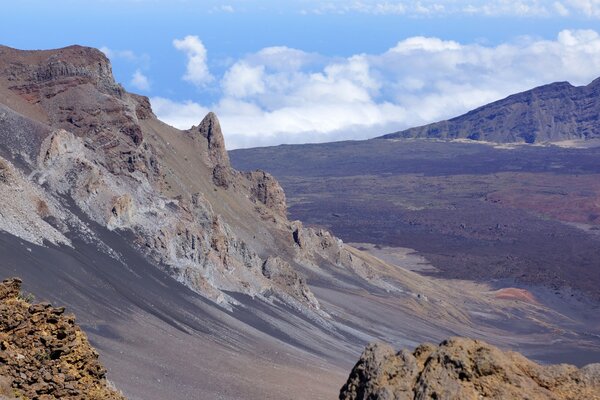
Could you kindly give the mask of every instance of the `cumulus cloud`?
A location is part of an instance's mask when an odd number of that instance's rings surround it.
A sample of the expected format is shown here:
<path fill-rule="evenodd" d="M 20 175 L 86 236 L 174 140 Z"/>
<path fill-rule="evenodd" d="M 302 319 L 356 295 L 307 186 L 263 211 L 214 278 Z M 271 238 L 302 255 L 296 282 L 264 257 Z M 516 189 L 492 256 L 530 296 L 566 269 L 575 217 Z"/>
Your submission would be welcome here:
<path fill-rule="evenodd" d="M 209 83 L 214 79 L 209 70 L 207 63 L 207 52 L 205 46 L 197 36 L 189 35 L 182 39 L 177 39 L 173 40 L 173 44 L 176 49 L 184 52 L 187 58 L 186 72 L 183 78 L 197 86 L 202 87 Z"/>
<path fill-rule="evenodd" d="M 163 120 L 172 125 L 181 129 L 187 129 L 198 124 L 201 120 L 210 110 L 193 101 L 176 102 L 162 97 L 153 97 L 151 100 L 153 111 Z"/>
<path fill-rule="evenodd" d="M 577 85 L 587 84 L 600 74 L 600 35 L 594 30 L 563 30 L 552 41 L 523 37 L 495 46 L 449 41 L 433 37 L 412 37 L 401 40 L 387 51 L 379 54 L 359 54 L 345 58 L 331 58 L 284 47 L 266 48 L 235 61 L 218 81 L 220 96 L 214 103 L 205 105 L 192 101 L 178 103 L 164 98 L 151 98 L 155 112 L 168 123 L 186 129 L 200 121 L 209 108 L 219 114 L 229 148 L 272 144 L 372 137 L 386 133 L 455 116 L 481 105 L 536 86 L 556 81 L 568 81 Z"/>
<path fill-rule="evenodd" d="M 134 73 L 130 82 L 131 85 L 135 88 L 143 91 L 147 91 L 150 90 L 150 83 L 148 78 L 138 69 Z"/>
<path fill-rule="evenodd" d="M 265 92 L 264 73 L 264 65 L 252 66 L 243 61 L 236 63 L 228 70 L 223 78 L 222 83 L 225 94 L 237 98 L 242 98 L 263 93 Z"/>

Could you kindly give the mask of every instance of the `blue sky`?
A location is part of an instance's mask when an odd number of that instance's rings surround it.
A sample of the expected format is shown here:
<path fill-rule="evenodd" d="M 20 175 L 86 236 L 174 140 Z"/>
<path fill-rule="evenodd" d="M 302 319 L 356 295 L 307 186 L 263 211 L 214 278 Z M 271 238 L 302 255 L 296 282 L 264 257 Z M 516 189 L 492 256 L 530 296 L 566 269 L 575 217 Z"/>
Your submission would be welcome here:
<path fill-rule="evenodd" d="M 198 123 L 206 112 L 213 109 L 220 116 L 229 148 L 277 144 L 366 138 L 457 115 L 472 108 L 540 84 L 565 80 L 581 86 L 600 75 L 600 0 L 524 1 L 502 0 L 484 1 L 322 1 L 300 0 L 283 2 L 247 0 L 228 1 L 158 0 L 20 0 L 18 4 L 4 5 L 0 36 L 1 44 L 27 49 L 60 47 L 76 43 L 100 48 L 112 59 L 115 76 L 128 90 L 149 96 L 158 116 L 181 129 Z"/>

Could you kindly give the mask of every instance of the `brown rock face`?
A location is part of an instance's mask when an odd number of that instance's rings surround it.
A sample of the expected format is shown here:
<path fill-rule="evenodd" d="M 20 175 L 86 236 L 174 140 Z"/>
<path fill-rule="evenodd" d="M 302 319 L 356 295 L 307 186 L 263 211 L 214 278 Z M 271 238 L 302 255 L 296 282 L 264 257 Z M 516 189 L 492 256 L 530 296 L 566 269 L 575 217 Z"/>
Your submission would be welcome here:
<path fill-rule="evenodd" d="M 106 56 L 99 50 L 81 46 L 70 46 L 62 49 L 42 51 L 24 51 L 0 46 L 0 57 L 9 62 L 0 62 L 0 74 L 9 78 L 14 84 L 11 89 L 28 94 L 31 100 L 39 100 L 41 96 L 51 96 L 54 92 L 52 88 L 59 88 L 63 85 L 74 86 L 86 83 L 91 83 L 105 93 L 116 94 L 121 93 L 123 90 L 114 80 L 110 63 Z"/>
<path fill-rule="evenodd" d="M 35 110 L 36 116 L 56 128 L 63 129 L 86 139 L 86 144 L 95 149 L 101 149 L 113 158 L 120 154 L 124 159 L 115 163 L 114 169 L 127 160 L 131 153 L 137 152 L 143 141 L 143 136 L 139 121 L 153 117 L 149 102 L 146 97 L 128 94 L 114 79 L 110 62 L 102 52 L 96 49 L 79 46 L 72 46 L 61 49 L 40 51 L 26 51 L 0 46 L 0 86 L 4 86 L 13 94 L 17 94 L 26 103 L 15 104 L 17 111 L 28 109 Z"/>
<path fill-rule="evenodd" d="M 367 347 L 352 371 L 348 380 L 341 390 L 339 398 L 343 400 L 356 400 L 363 399 L 376 400 L 433 399 L 444 400 L 515 399 L 600 399 L 600 364 L 591 364 L 580 369 L 570 365 L 541 366 L 514 352 L 502 352 L 497 348 L 480 341 L 461 338 L 453 338 L 443 342 L 438 346 L 427 344 L 419 346 L 413 353 L 403 350 L 397 353 L 388 345 L 372 344 Z"/>
<path fill-rule="evenodd" d="M 244 174 L 252 184 L 251 191 L 252 199 L 261 203 L 281 215 L 286 215 L 287 209 L 285 193 L 284 191 L 276 179 L 271 174 L 258 170 Z"/>
<path fill-rule="evenodd" d="M 17 277 L 0 282 L 0 377 L 2 377 L 1 392 L 13 391 L 2 395 L 11 395 L 16 398 L 45 399 L 91 399 L 124 400 L 123 396 L 109 388 L 105 377 L 106 371 L 98 361 L 98 354 L 90 345 L 85 335 L 75 323 L 73 315 L 65 315 L 63 307 L 56 308 L 46 303 L 30 304 L 20 297 L 21 282 Z"/>
<path fill-rule="evenodd" d="M 198 135 L 202 136 L 206 140 L 202 142 L 206 149 L 207 164 L 213 168 L 212 180 L 216 186 L 228 189 L 233 180 L 234 173 L 231 167 L 222 132 L 218 118 L 213 112 L 209 112 L 197 127 L 193 126 L 189 131 L 193 136 Z"/>
<path fill-rule="evenodd" d="M 213 112 L 209 112 L 197 127 L 192 127 L 191 131 L 197 132 L 204 137 L 207 141 L 209 161 L 214 166 L 230 167 L 230 161 L 225 146 L 224 139 L 219 121 L 217 117 Z"/>

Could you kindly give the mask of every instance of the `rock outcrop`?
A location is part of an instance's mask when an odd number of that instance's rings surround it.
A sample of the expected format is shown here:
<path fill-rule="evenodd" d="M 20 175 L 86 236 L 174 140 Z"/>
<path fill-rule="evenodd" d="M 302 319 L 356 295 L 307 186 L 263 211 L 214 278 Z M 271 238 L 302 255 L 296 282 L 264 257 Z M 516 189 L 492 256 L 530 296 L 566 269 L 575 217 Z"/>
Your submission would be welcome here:
<path fill-rule="evenodd" d="M 66 399 L 75 400 L 82 399 L 124 400 L 123 396 L 113 389 L 106 379 L 106 371 L 99 361 L 97 353 L 90 345 L 85 335 L 75 323 L 74 315 L 66 314 L 64 307 L 53 307 L 48 303 L 29 304 L 21 292 L 21 281 L 16 278 L 4 280 L 0 285 L 0 397 L 4 398 L 49 400 L 54 399 Z"/>
<path fill-rule="evenodd" d="M 147 98 L 128 93 L 113 79 L 109 60 L 99 50 L 72 46 L 63 49 L 43 51 L 22 51 L 0 46 L 0 92 L 5 95 L 0 113 L 0 156 L 4 156 L 4 187 L 32 191 L 32 205 L 7 202 L 0 216 L 0 228 L 37 243 L 72 243 L 67 237 L 85 236 L 85 241 L 104 246 L 85 220 L 90 219 L 104 228 L 131 232 L 134 246 L 156 265 L 204 296 L 228 308 L 237 302 L 227 292 L 241 293 L 271 302 L 277 299 L 304 313 L 324 315 L 304 279 L 305 271 L 328 264 L 340 267 L 340 249 L 326 251 L 321 237 L 314 240 L 310 228 L 296 234 L 309 238 L 300 250 L 291 236 L 284 190 L 271 175 L 262 171 L 242 173 L 231 167 L 220 122 L 214 113 L 208 113 L 198 125 L 186 131 L 179 131 L 156 120 Z"/>
<path fill-rule="evenodd" d="M 270 209 L 283 216 L 285 216 L 287 212 L 287 207 L 285 193 L 276 179 L 270 174 L 260 170 L 256 170 L 245 174 L 247 178 L 251 183 L 251 195 L 252 200 L 263 204 Z"/>
<path fill-rule="evenodd" d="M 600 138 L 600 77 L 586 86 L 575 87 L 567 82 L 559 82 L 538 87 L 483 106 L 455 118 L 382 136 L 383 139 L 408 138 L 465 139 L 505 143 L 521 142 L 530 143 L 562 141 L 566 140 Z"/>
<path fill-rule="evenodd" d="M 342 389 L 339 398 L 343 400 L 381 400 L 436 399 L 440 400 L 519 399 L 551 399 L 555 400 L 578 399 L 600 399 L 600 364 L 591 364 L 580 369 L 567 364 L 544 366 L 534 363 L 518 353 L 502 351 L 481 341 L 462 338 L 453 338 L 443 342 L 438 346 L 427 344 L 421 345 L 412 352 L 405 350 L 396 353 L 391 346 L 383 344 L 371 344 L 366 348 Z"/>
<path fill-rule="evenodd" d="M 226 150 L 224 138 L 218 118 L 213 112 L 209 112 L 200 123 L 197 127 L 192 127 L 190 131 L 192 132 L 196 132 L 206 139 L 207 151 L 209 164 L 213 166 L 229 167 L 230 165 L 229 158 Z"/>

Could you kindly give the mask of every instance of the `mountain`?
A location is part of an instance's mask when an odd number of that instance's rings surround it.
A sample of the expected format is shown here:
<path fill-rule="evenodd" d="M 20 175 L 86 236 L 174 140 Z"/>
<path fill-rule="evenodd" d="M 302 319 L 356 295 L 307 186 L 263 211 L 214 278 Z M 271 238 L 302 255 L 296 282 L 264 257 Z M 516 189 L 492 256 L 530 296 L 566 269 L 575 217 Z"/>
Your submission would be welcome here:
<path fill-rule="evenodd" d="M 4 399 L 41 398 L 53 398 L 124 400 L 124 397 L 111 387 L 105 376 L 106 370 L 98 361 L 98 354 L 90 345 L 85 335 L 75 323 L 74 315 L 65 314 L 65 307 L 53 307 L 47 303 L 30 304 L 21 290 L 21 280 L 13 278 L 0 282 L 0 336 L 2 343 L 0 350 L 0 397 Z"/>
<path fill-rule="evenodd" d="M 44 241 L 72 247 L 72 240 L 65 236 L 65 230 L 78 230 L 92 241 L 96 240 L 79 217 L 68 208 L 74 207 L 92 221 L 112 231 L 125 229 L 133 234 L 132 243 L 152 262 L 169 270 L 170 274 L 204 296 L 228 308 L 237 301 L 225 291 L 276 298 L 315 318 L 320 318 L 319 306 L 300 276 L 291 272 L 296 259 L 307 264 L 314 263 L 313 242 L 323 259 L 331 258 L 318 243 L 323 239 L 313 231 L 289 222 L 285 215 L 285 196 L 278 184 L 269 174 L 258 172 L 243 174 L 230 167 L 220 126 L 216 116 L 210 112 L 196 127 L 180 132 L 158 121 L 151 111 L 148 99 L 128 93 L 114 81 L 108 60 L 97 50 L 75 46 L 55 51 L 28 52 L 5 48 L 0 49 L 0 71 L 4 104 L 2 108 L 2 152 L 7 183 L 13 183 L 33 198 L 32 202 L 7 203 L 4 229 L 41 245 Z M 46 188 L 42 192 L 28 180 L 29 176 Z M 298 245 L 293 238 L 294 233 L 303 238 L 303 246 Z M 348 257 L 344 248 L 339 247 L 340 257 Z"/>
<path fill-rule="evenodd" d="M 517 353 L 501 351 L 497 348 L 484 342 L 461 338 L 452 338 L 441 343 L 437 346 L 430 344 L 422 344 L 412 352 L 404 349 L 396 353 L 390 346 L 382 344 L 372 344 L 366 348 L 340 392 L 339 400 L 388 399 L 482 399 L 578 399 L 600 399 L 600 364 L 591 364 L 579 370 L 571 365 L 540 366 Z"/>
<path fill-rule="evenodd" d="M 107 376 L 130 399 L 248 398 L 333 398 L 356 357 L 367 342 L 380 339 L 404 347 L 457 334 L 484 338 L 503 347 L 517 343 L 526 354 L 542 359 L 571 356 L 579 362 L 598 348 L 586 314 L 576 315 L 534 299 L 521 302 L 508 292 L 480 283 L 431 278 L 387 262 L 343 242 L 328 230 L 288 219 L 288 197 L 272 174 L 261 171 L 242 172 L 232 167 L 217 115 L 198 116 L 199 124 L 187 130 L 178 130 L 156 119 L 147 98 L 127 92 L 114 80 L 109 60 L 97 49 L 71 45 L 63 49 L 31 51 L 0 47 L 0 274 L 23 278 L 24 290 L 43 300 L 65 305 L 73 312 L 107 369 Z M 553 340 L 561 341 L 551 352 L 540 344 Z"/>
<path fill-rule="evenodd" d="M 559 82 L 535 88 L 480 107 L 465 114 L 448 120 L 384 135 L 382 139 L 409 138 L 457 139 L 467 139 L 503 143 L 534 143 L 553 142 L 577 139 L 600 139 L 600 77 L 586 86 L 576 87 L 566 82 Z"/>

